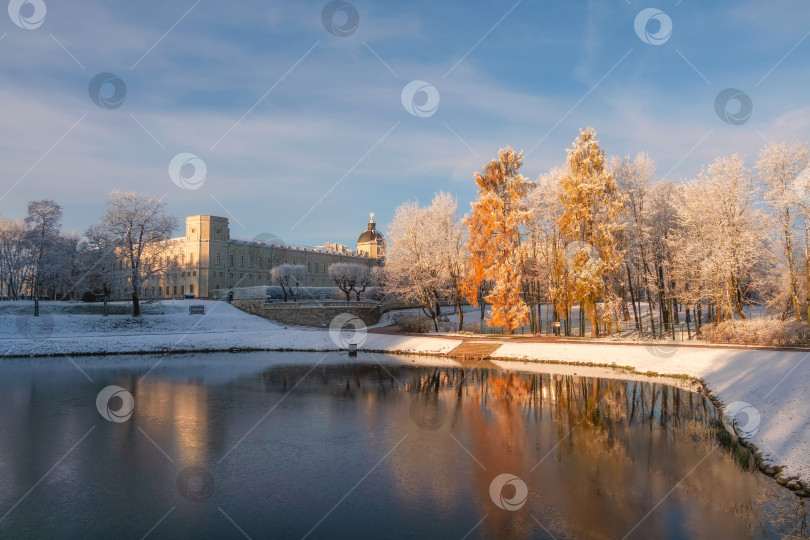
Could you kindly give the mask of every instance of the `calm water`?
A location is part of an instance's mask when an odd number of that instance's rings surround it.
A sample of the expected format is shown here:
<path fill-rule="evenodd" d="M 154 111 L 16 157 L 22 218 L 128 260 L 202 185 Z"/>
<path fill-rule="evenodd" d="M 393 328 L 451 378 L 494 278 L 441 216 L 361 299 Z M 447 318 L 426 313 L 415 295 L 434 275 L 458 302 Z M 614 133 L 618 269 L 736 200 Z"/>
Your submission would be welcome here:
<path fill-rule="evenodd" d="M 0 367 L 0 538 L 358 538 L 624 538 L 736 538 L 779 538 L 790 533 L 801 537 L 805 512 L 800 500 L 762 475 L 742 471 L 725 451 L 715 447 L 712 424 L 717 412 L 702 396 L 665 385 L 552 374 L 502 370 L 496 367 L 420 366 L 405 358 L 283 353 L 251 353 L 165 357 L 140 357 L 4 360 Z M 95 402 L 100 391 L 111 384 L 127 389 L 134 397 L 134 412 L 128 420 L 116 423 L 103 418 Z M 116 395 L 101 410 L 115 414 L 126 400 Z"/>

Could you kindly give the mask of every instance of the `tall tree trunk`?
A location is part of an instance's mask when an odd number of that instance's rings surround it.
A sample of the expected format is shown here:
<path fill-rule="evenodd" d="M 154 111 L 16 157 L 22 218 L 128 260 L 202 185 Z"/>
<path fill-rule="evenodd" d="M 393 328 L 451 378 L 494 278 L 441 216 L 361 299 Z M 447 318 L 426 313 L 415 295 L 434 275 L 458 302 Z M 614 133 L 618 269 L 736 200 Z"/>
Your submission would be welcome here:
<path fill-rule="evenodd" d="M 654 316 L 654 305 L 651 294 L 647 290 L 648 311 L 650 319 L 650 326 L 653 336 L 655 335 L 656 331 Z"/>
<path fill-rule="evenodd" d="M 810 212 L 805 211 L 804 215 L 805 235 L 805 261 L 806 285 L 807 320 L 807 324 L 810 328 Z"/>
<path fill-rule="evenodd" d="M 785 215 L 783 224 L 784 246 L 789 272 L 789 285 L 795 320 L 799 323 L 801 322 L 801 312 L 798 299 L 797 290 L 797 282 L 796 273 L 794 265 L 793 248 L 793 241 L 791 227 L 790 207 L 786 207 L 784 211 Z"/>
<path fill-rule="evenodd" d="M 458 332 L 463 331 L 463 323 L 464 325 L 463 313 L 459 294 L 456 294 L 456 305 L 459 317 L 459 319 Z"/>
<path fill-rule="evenodd" d="M 640 322 L 638 312 L 636 306 L 636 302 L 634 292 L 629 264 L 625 264 L 626 268 L 628 280 L 628 286 L 632 305 L 633 309 L 634 318 L 637 330 L 641 330 Z"/>
<path fill-rule="evenodd" d="M 691 327 L 690 325 L 691 321 L 690 306 L 687 302 L 685 315 L 687 330 L 688 341 L 689 339 L 691 342 L 692 336 Z"/>

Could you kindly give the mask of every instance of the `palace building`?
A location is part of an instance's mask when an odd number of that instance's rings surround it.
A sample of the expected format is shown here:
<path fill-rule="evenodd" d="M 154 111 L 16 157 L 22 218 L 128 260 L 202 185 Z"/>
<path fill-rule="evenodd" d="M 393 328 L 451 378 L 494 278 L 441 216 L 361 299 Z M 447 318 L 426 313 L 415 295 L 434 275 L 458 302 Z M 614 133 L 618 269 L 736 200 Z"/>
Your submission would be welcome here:
<path fill-rule="evenodd" d="M 272 268 L 284 264 L 303 265 L 307 271 L 304 286 L 325 287 L 335 286 L 327 274 L 330 264 L 340 262 L 356 263 L 372 266 L 380 266 L 384 253 L 385 241 L 382 235 L 377 233 L 372 213 L 367 229 L 359 236 L 355 252 L 341 244 L 326 243 L 321 247 L 307 247 L 286 244 L 276 239 L 271 241 L 239 239 L 231 237 L 228 218 L 209 215 L 188 216 L 185 221 L 186 228 L 184 237 L 174 239 L 168 256 L 176 270 L 160 277 L 148 280 L 144 287 L 144 296 L 155 298 L 177 298 L 189 293 L 199 298 L 209 298 L 214 295 L 212 291 L 235 288 L 273 285 L 271 277 Z"/>

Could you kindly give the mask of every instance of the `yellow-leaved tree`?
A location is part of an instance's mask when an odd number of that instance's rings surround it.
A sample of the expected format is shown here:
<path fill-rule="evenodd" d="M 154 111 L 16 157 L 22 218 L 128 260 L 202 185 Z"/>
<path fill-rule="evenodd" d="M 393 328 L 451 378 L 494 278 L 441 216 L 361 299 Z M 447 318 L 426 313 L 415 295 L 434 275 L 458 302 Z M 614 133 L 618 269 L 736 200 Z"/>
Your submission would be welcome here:
<path fill-rule="evenodd" d="M 477 200 L 471 204 L 471 215 L 465 218 L 465 224 L 469 230 L 469 253 L 467 278 L 463 290 L 466 299 L 477 306 L 482 285 L 489 280 L 492 289 L 482 298 L 492 306 L 490 318 L 486 321 L 489 326 L 504 326 L 504 333 L 511 334 L 513 329 L 521 327 L 528 321 L 529 309 L 520 296 L 520 289 L 523 273 L 522 229 L 528 221 L 529 213 L 524 206 L 524 200 L 530 188 L 530 184 L 519 172 L 522 162 L 522 152 L 518 154 L 508 147 L 499 151 L 498 158 L 490 161 L 485 167 L 484 174 L 475 172 L 475 180 L 479 188 Z"/>
<path fill-rule="evenodd" d="M 617 186 L 616 180 L 605 167 L 605 153 L 596 139 L 595 131 L 589 127 L 581 131 L 572 148 L 567 150 L 568 171 L 560 177 L 563 211 L 559 226 L 563 240 L 567 244 L 564 252 L 565 266 L 570 276 L 571 296 L 581 303 L 591 324 L 591 335 L 595 338 L 598 334 L 599 319 L 597 312 L 597 300 L 607 300 L 606 281 L 610 274 L 616 271 L 623 259 L 623 252 L 618 249 L 618 233 L 624 228 L 618 219 L 624 203 L 624 198 Z M 605 310 L 607 318 L 611 310 Z"/>

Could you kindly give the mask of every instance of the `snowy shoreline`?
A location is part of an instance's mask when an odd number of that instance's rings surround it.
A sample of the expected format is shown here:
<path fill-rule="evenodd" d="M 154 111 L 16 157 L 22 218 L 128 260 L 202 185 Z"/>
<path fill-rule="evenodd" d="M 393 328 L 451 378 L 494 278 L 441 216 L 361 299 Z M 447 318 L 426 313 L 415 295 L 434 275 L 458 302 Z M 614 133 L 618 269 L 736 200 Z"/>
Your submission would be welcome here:
<path fill-rule="evenodd" d="M 712 347 L 668 347 L 662 344 L 639 345 L 589 342 L 528 343 L 517 341 L 501 343 L 491 357 L 491 363 L 504 369 L 536 371 L 545 364 L 572 366 L 584 371 L 588 368 L 598 368 L 616 378 L 669 377 L 673 385 L 703 386 L 717 399 L 728 406 L 736 401 L 751 404 L 760 415 L 758 430 L 749 441 L 760 450 L 765 462 L 785 467 L 780 475 L 788 478 L 797 477 L 806 482 L 810 479 L 810 407 L 806 399 L 810 381 L 810 352 Z M 146 307 L 146 316 L 139 320 L 119 315 L 102 316 L 77 314 L 65 306 L 47 306 L 52 312 L 36 319 L 28 315 L 25 304 L 7 303 L 0 304 L 0 347 L 3 358 L 42 356 L 84 356 L 132 354 L 175 354 L 199 352 L 284 351 L 332 351 L 340 349 L 327 330 L 284 326 L 243 312 L 224 302 L 195 300 L 162 302 Z M 459 338 L 368 333 L 360 351 L 390 354 L 445 356 L 464 341 Z M 188 315 L 190 304 L 206 306 L 206 315 Z"/>

